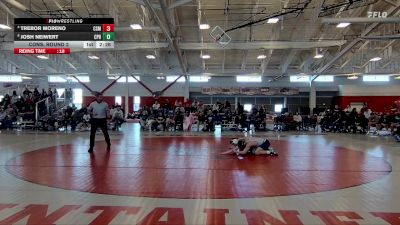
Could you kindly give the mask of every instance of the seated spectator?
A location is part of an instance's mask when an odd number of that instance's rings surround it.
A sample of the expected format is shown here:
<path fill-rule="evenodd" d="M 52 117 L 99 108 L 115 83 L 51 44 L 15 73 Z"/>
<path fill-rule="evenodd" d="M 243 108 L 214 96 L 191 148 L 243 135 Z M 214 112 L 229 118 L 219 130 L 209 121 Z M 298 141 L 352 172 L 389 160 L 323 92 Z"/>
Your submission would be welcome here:
<path fill-rule="evenodd" d="M 145 107 L 143 109 L 139 111 L 139 123 L 141 124 L 141 128 L 145 130 L 148 128 L 146 128 L 147 120 L 149 116 L 148 112 Z"/>
<path fill-rule="evenodd" d="M 5 110 L 6 110 L 11 103 L 11 98 L 7 93 L 2 100 L 0 104 L 4 111 Z"/>
<path fill-rule="evenodd" d="M 355 124 L 356 122 L 357 130 L 361 131 L 359 132 L 361 133 L 365 133 L 367 132 L 369 120 L 366 118 L 364 114 L 360 114 L 357 118 Z"/>
<path fill-rule="evenodd" d="M 392 122 L 390 126 L 390 129 L 393 134 L 396 132 L 396 129 L 399 129 L 400 123 L 400 112 L 397 112 L 393 114 L 392 117 L 391 122 Z"/>
<path fill-rule="evenodd" d="M 166 121 L 164 116 L 161 110 L 160 112 L 159 110 L 158 115 L 156 119 L 155 127 L 154 128 L 155 130 L 159 130 L 164 131 L 166 127 Z"/>
<path fill-rule="evenodd" d="M 371 109 L 364 109 L 366 110 L 362 113 L 359 113 L 364 115 L 366 119 L 369 119 L 371 115 L 372 111 Z"/>
<path fill-rule="evenodd" d="M 183 123 L 185 110 L 183 106 L 178 103 L 178 105 L 175 110 L 175 129 L 178 130 L 183 130 Z"/>
<path fill-rule="evenodd" d="M 215 123 L 214 123 L 215 121 L 213 112 L 210 110 L 209 110 L 206 117 L 204 126 L 203 131 L 209 131 L 214 132 L 215 130 Z"/>
<path fill-rule="evenodd" d="M 4 109 L 3 111 L 3 108 L 0 107 L 0 129 L 4 129 L 5 127 L 4 122 L 6 121 L 4 121 L 6 117 L 6 113 Z"/>
<path fill-rule="evenodd" d="M 155 102 L 152 106 L 153 113 L 156 114 L 157 114 L 159 109 L 160 109 L 160 105 L 158 101 L 155 101 Z"/>
<path fill-rule="evenodd" d="M 12 95 L 11 98 L 11 104 L 15 105 L 19 100 L 20 97 L 18 96 L 16 91 L 14 90 Z"/>
<path fill-rule="evenodd" d="M 156 119 L 155 119 L 153 114 L 150 114 L 147 118 L 146 124 L 145 125 L 145 129 L 152 131 L 153 126 L 156 122 Z"/>
<path fill-rule="evenodd" d="M 163 105 L 163 109 L 166 111 L 168 111 L 172 109 L 172 106 L 169 100 L 170 99 L 166 99 L 164 104 Z"/>
<path fill-rule="evenodd" d="M 15 109 L 14 110 L 13 105 L 9 104 L 7 109 L 3 111 L 1 118 L 2 116 L 1 125 L 1 129 L 11 129 L 13 126 L 13 122 L 17 121 L 17 113 Z"/>
<path fill-rule="evenodd" d="M 379 122 L 380 118 L 377 114 L 373 113 L 372 112 L 369 118 L 368 126 L 368 130 L 372 129 L 370 128 L 372 127 L 376 127 L 377 123 Z"/>
<path fill-rule="evenodd" d="M 169 115 L 166 119 L 165 125 L 167 130 L 169 131 L 173 131 L 175 127 L 175 122 L 174 117 L 173 115 Z"/>
<path fill-rule="evenodd" d="M 284 120 L 283 120 L 285 125 L 284 128 L 285 131 L 290 131 L 288 130 L 294 129 L 294 125 L 293 114 L 291 113 L 285 113 L 284 116 Z"/>
<path fill-rule="evenodd" d="M 294 125 L 296 126 L 296 130 L 298 130 L 302 129 L 302 116 L 298 114 L 300 113 L 297 112 L 296 113 L 293 117 Z"/>
<path fill-rule="evenodd" d="M 81 111 L 81 110 L 78 112 L 83 112 L 83 116 L 81 122 L 78 124 L 76 129 L 82 131 L 89 131 L 90 129 L 90 120 L 91 118 L 89 113 L 86 109 L 86 111 Z"/>
<path fill-rule="evenodd" d="M 83 118 L 83 116 L 78 110 L 74 110 L 72 114 L 70 122 L 71 130 L 71 131 L 75 131 L 78 124 L 82 122 Z"/>
<path fill-rule="evenodd" d="M 377 124 L 376 123 L 377 129 L 378 130 L 382 130 L 384 127 L 386 131 L 389 128 L 392 121 L 391 117 L 389 113 L 385 113 L 387 114 L 383 114 L 380 118 Z"/>
<path fill-rule="evenodd" d="M 114 111 L 112 115 L 111 121 L 114 123 L 114 128 L 112 129 L 118 129 L 121 125 L 122 124 L 125 122 L 123 110 L 122 112 L 121 107 L 120 105 L 117 105 L 115 110 Z"/>
<path fill-rule="evenodd" d="M 186 131 L 191 131 L 192 129 L 192 125 L 194 121 L 194 117 L 188 110 L 185 114 L 185 116 L 183 126 L 183 130 Z"/>
<path fill-rule="evenodd" d="M 28 96 L 32 94 L 32 92 L 26 87 L 24 91 L 23 90 L 23 95 L 26 99 L 26 96 Z"/>
<path fill-rule="evenodd" d="M 359 115 L 357 112 L 356 108 L 353 108 L 351 112 L 348 115 L 348 120 L 347 125 L 350 130 L 354 133 L 356 133 L 357 129 L 356 122 Z"/>

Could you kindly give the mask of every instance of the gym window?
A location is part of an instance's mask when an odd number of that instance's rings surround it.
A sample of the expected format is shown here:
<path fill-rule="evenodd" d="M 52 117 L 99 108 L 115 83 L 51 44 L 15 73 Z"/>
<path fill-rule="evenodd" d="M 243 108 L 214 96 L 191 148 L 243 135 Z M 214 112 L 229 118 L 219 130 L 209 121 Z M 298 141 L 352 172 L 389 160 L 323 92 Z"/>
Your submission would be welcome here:
<path fill-rule="evenodd" d="M 135 80 L 132 76 L 128 76 L 128 83 L 135 83 L 139 82 L 137 80 L 141 81 L 140 80 L 140 76 L 135 76 L 136 79 Z M 122 76 L 121 78 L 117 80 L 117 83 L 126 83 L 126 76 Z M 116 79 L 118 77 L 117 75 Z"/>
<path fill-rule="evenodd" d="M 179 77 L 177 76 L 167 76 L 166 78 L 166 82 L 173 82 Z M 179 82 L 185 82 L 185 77 L 183 76 L 181 77 L 176 81 Z"/>
<path fill-rule="evenodd" d="M 22 82 L 22 80 L 21 76 L 14 76 L 0 75 L 0 82 Z"/>
<path fill-rule="evenodd" d="M 64 88 L 57 88 L 56 91 L 57 89 L 58 98 L 62 98 L 60 97 L 64 94 L 65 90 Z"/>
<path fill-rule="evenodd" d="M 82 106 L 83 100 L 83 90 L 81 89 L 75 88 L 77 89 L 73 89 L 73 103 L 79 110 Z"/>
<path fill-rule="evenodd" d="M 53 83 L 64 83 L 68 81 L 76 83 L 78 82 L 75 78 L 71 77 L 57 76 L 48 76 L 48 82 Z M 90 82 L 90 77 L 88 76 L 76 76 L 81 82 L 86 83 Z"/>
<path fill-rule="evenodd" d="M 139 111 L 140 107 L 140 96 L 134 96 L 134 98 L 133 111 Z"/>
<path fill-rule="evenodd" d="M 310 80 L 310 76 L 308 75 L 292 75 L 294 76 L 290 76 L 290 82 L 309 82 Z"/>
<path fill-rule="evenodd" d="M 250 112 L 252 109 L 252 104 L 244 104 L 244 111 Z"/>
<path fill-rule="evenodd" d="M 363 81 L 366 82 L 388 82 L 390 79 L 388 75 L 363 75 Z"/>
<path fill-rule="evenodd" d="M 208 82 L 210 78 L 211 77 L 203 76 L 190 76 L 189 79 L 190 82 Z"/>
<path fill-rule="evenodd" d="M 239 82 L 262 82 L 262 77 L 260 76 L 236 76 L 236 81 Z"/>
<path fill-rule="evenodd" d="M 322 75 L 324 76 L 319 76 L 313 81 L 318 82 L 333 82 L 334 80 L 334 76 L 330 75 Z"/>
<path fill-rule="evenodd" d="M 115 96 L 115 105 L 120 105 L 121 107 L 122 103 L 122 97 L 120 96 Z"/>
<path fill-rule="evenodd" d="M 281 113 L 282 111 L 283 105 L 281 104 L 276 104 L 275 103 L 274 108 L 275 113 Z"/>

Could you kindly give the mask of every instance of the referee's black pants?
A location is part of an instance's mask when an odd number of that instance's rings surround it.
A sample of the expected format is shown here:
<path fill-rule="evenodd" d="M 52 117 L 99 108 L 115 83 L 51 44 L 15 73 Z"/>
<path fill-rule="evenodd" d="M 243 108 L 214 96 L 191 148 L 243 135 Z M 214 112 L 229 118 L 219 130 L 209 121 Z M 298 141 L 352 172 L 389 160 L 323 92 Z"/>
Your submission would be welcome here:
<path fill-rule="evenodd" d="M 93 149 L 95 140 L 95 135 L 98 128 L 100 128 L 102 131 L 104 135 L 107 146 L 109 146 L 111 145 L 109 135 L 108 133 L 107 120 L 106 118 L 99 119 L 97 118 L 93 118 L 91 119 L 91 123 L 90 142 L 90 149 Z"/>

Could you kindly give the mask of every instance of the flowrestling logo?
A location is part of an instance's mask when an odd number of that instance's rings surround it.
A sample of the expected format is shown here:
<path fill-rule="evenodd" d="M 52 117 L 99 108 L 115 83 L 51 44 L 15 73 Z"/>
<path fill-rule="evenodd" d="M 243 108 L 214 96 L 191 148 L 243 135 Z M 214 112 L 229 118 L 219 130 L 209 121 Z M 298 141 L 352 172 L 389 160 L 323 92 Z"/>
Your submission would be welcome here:
<path fill-rule="evenodd" d="M 358 225 L 367 223 L 369 224 L 383 224 L 396 225 L 400 224 L 400 213 L 396 212 L 366 212 L 344 211 L 323 211 L 315 210 L 301 213 L 296 210 L 278 210 L 274 213 L 262 210 L 254 209 L 241 209 L 237 212 L 232 210 L 220 208 L 205 208 L 200 210 L 194 216 L 193 214 L 187 215 L 183 208 L 170 207 L 160 207 L 145 209 L 141 207 L 131 206 L 96 206 L 66 205 L 59 207 L 50 207 L 49 205 L 41 204 L 17 205 L 19 204 L 0 204 L 0 224 L 19 224 L 25 221 L 27 225 L 47 225 L 59 223 L 68 224 L 68 220 L 72 220 L 73 224 L 105 225 L 114 224 L 123 225 L 121 224 L 154 225 L 158 224 L 169 225 L 187 225 L 185 224 L 206 225 L 243 224 L 254 225 L 268 224 L 279 225 L 304 225 L 319 224 L 332 225 L 347 224 Z M 228 221 L 232 221 L 232 216 L 240 216 L 243 222 L 236 221 L 233 223 Z M 304 221 L 304 219 L 316 221 L 312 223 Z M 192 217 L 202 217 L 200 220 Z M 191 221 L 202 221 L 200 222 L 189 222 Z M 376 221 L 371 223 L 365 221 Z"/>
<path fill-rule="evenodd" d="M 368 11 L 367 13 L 367 17 L 370 18 L 387 18 L 388 14 L 387 12 L 373 11 Z"/>

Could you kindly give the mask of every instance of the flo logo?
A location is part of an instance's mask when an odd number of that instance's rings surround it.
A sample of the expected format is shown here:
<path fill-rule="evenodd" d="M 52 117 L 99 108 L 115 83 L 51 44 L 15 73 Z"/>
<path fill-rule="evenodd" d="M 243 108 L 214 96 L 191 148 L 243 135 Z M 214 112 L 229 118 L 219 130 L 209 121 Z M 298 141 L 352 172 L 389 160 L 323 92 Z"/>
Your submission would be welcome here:
<path fill-rule="evenodd" d="M 368 18 L 387 18 L 388 13 L 386 12 L 370 11 L 368 13 L 367 11 Z"/>

